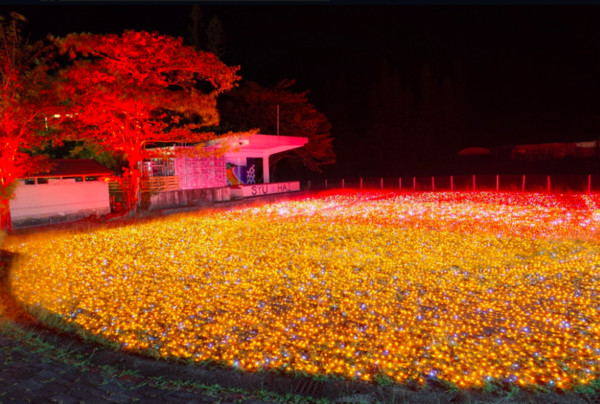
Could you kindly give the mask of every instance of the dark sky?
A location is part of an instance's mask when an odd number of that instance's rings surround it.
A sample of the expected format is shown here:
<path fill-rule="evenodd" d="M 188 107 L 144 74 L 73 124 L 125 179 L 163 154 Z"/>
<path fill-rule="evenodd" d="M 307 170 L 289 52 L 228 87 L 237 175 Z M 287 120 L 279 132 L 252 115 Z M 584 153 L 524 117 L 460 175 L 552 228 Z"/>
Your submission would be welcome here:
<path fill-rule="evenodd" d="M 262 5 L 203 6 L 202 10 L 205 20 L 216 14 L 222 21 L 226 36 L 225 63 L 240 65 L 243 78 L 269 85 L 287 77 L 297 79 L 296 91 L 311 90 L 311 100 L 321 112 L 332 115 L 337 145 L 343 143 L 344 134 L 335 132 L 352 125 L 362 129 L 361 112 L 365 110 L 365 96 L 384 59 L 399 70 L 409 85 L 425 65 L 441 76 L 460 71 L 460 84 L 465 96 L 468 133 L 457 147 L 498 145 L 514 143 L 591 140 L 600 137 L 600 6 L 407 6 L 331 5 L 293 6 L 281 5 Z M 34 39 L 49 33 L 59 36 L 71 32 L 119 32 L 125 29 L 156 30 L 165 34 L 187 37 L 191 5 L 166 6 L 145 4 L 125 6 L 56 6 L 0 7 L 0 14 L 16 8 L 30 20 L 25 29 Z M 348 90 L 340 100 L 331 91 L 331 84 L 344 75 Z M 346 118 L 340 118 L 339 108 L 347 108 Z M 355 90 L 356 97 L 347 96 Z"/>

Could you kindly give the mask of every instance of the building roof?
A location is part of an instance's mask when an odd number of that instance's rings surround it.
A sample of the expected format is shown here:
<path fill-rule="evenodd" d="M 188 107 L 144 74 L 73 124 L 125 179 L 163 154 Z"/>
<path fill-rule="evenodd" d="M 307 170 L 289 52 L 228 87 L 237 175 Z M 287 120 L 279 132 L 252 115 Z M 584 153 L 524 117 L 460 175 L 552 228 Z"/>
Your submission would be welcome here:
<path fill-rule="evenodd" d="M 225 155 L 232 154 L 241 157 L 263 157 L 301 147 L 308 143 L 308 137 L 271 135 L 242 133 L 224 136 L 213 139 L 206 142 L 196 144 L 196 146 L 203 146 L 211 148 L 225 147 Z M 178 148 L 183 149 L 194 147 L 194 144 L 184 145 L 173 144 L 169 146 L 150 147 L 150 149 L 174 150 Z"/>
<path fill-rule="evenodd" d="M 112 170 L 105 167 L 103 165 L 92 159 L 49 159 L 51 167 L 49 172 L 35 174 L 30 176 L 31 178 L 36 177 L 55 177 L 78 176 L 104 176 L 113 174 Z"/>
<path fill-rule="evenodd" d="M 288 136 L 253 134 L 254 135 L 229 136 L 218 140 L 224 143 L 230 148 L 226 152 L 226 154 L 232 153 L 238 156 L 253 157 L 262 157 L 301 147 L 305 145 L 308 141 L 307 137 Z"/>

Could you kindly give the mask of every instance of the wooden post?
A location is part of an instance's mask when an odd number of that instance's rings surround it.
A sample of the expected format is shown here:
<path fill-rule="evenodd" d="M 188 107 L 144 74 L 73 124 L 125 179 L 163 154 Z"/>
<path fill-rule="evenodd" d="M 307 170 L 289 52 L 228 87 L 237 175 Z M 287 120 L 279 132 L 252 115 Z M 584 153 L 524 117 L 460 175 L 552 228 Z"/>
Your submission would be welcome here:
<path fill-rule="evenodd" d="M 329 187 L 328 186 L 328 183 L 326 178 L 325 180 L 325 188 Z"/>
<path fill-rule="evenodd" d="M 434 176 L 431 177 L 432 187 L 432 192 L 436 191 L 435 190 L 435 185 Z"/>
<path fill-rule="evenodd" d="M 381 176 L 380 181 L 380 188 L 383 189 L 383 179 Z"/>
<path fill-rule="evenodd" d="M 413 180 L 413 191 L 416 191 L 416 178 L 414 175 Z"/>
<path fill-rule="evenodd" d="M 311 182 L 312 181 L 308 180 L 308 189 L 311 189 Z"/>
<path fill-rule="evenodd" d="M 591 174 L 589 174 L 588 177 L 588 194 L 591 194 Z"/>
<path fill-rule="evenodd" d="M 363 185 L 363 179 L 364 178 L 360 177 L 360 187 L 359 187 L 362 191 Z"/>
<path fill-rule="evenodd" d="M 496 175 L 496 192 L 499 192 L 499 175 Z"/>
<path fill-rule="evenodd" d="M 454 189 L 453 179 L 453 177 L 451 174 L 450 179 L 450 186 L 452 193 Z"/>
<path fill-rule="evenodd" d="M 399 186 L 399 190 L 403 189 L 402 188 L 402 179 L 403 178 L 399 177 L 398 182 Z"/>
<path fill-rule="evenodd" d="M 525 192 L 526 176 L 527 175 L 523 175 L 522 180 L 522 192 Z"/>
<path fill-rule="evenodd" d="M 476 191 L 476 175 L 473 175 L 472 178 L 473 191 Z"/>
<path fill-rule="evenodd" d="M 345 187 L 345 184 L 344 179 L 343 177 L 341 181 L 342 189 L 346 188 Z"/>
<path fill-rule="evenodd" d="M 549 174 L 547 177 L 547 193 L 551 193 L 551 179 Z"/>

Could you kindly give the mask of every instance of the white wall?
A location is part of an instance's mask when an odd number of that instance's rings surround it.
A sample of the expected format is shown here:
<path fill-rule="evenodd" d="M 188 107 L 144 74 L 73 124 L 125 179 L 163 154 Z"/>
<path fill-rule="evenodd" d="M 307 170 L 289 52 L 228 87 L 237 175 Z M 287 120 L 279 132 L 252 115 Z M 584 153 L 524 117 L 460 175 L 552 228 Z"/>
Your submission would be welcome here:
<path fill-rule="evenodd" d="M 110 209 L 108 183 L 101 181 L 76 182 L 67 179 L 65 180 L 55 180 L 51 183 L 45 184 L 27 185 L 20 183 L 15 190 L 15 197 L 10 200 L 10 206 L 11 220 L 16 221 L 31 218 L 41 218 L 51 216 L 58 216 L 75 214 L 79 212 L 85 212 L 103 214 L 109 213 Z"/>

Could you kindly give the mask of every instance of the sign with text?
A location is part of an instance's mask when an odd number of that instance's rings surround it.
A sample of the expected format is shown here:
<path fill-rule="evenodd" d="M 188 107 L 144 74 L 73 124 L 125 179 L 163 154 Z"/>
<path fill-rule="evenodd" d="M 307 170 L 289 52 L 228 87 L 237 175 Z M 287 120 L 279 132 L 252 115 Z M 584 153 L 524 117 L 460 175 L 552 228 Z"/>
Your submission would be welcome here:
<path fill-rule="evenodd" d="M 298 191 L 300 190 L 300 185 L 299 181 L 294 181 L 290 182 L 285 182 L 261 184 L 243 185 L 231 188 L 231 195 L 235 197 L 248 197 L 265 195 L 285 192 Z"/>

